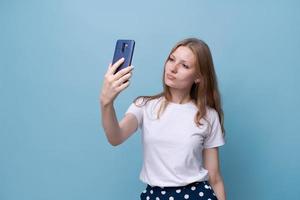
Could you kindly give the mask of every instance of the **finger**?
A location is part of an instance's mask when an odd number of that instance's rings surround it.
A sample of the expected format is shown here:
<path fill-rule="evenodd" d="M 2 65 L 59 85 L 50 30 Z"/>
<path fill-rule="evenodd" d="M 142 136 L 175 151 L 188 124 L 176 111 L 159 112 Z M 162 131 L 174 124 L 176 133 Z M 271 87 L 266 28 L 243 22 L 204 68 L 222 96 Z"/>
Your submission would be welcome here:
<path fill-rule="evenodd" d="M 121 85 L 128 80 L 129 80 L 132 75 L 132 73 L 127 73 L 127 74 L 123 76 L 119 79 L 116 81 L 116 85 L 120 86 Z"/>
<path fill-rule="evenodd" d="M 114 73 L 119 66 L 123 63 L 125 59 L 124 58 L 120 58 L 118 61 L 113 64 L 110 68 L 109 73 L 114 74 Z"/>
<path fill-rule="evenodd" d="M 124 83 L 117 88 L 118 91 L 120 92 L 129 86 L 130 82 L 129 79 L 128 81 Z"/>
<path fill-rule="evenodd" d="M 124 68 L 116 73 L 115 76 L 116 80 L 120 79 L 121 77 L 130 72 L 135 68 L 133 66 L 129 66 L 129 67 Z"/>

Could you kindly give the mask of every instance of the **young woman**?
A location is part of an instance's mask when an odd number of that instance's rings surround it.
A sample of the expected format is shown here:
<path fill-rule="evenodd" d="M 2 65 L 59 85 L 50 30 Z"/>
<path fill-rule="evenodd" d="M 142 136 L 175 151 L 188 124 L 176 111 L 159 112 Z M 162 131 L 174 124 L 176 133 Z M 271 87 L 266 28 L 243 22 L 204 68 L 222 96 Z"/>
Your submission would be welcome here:
<path fill-rule="evenodd" d="M 113 105 L 113 101 L 121 91 L 128 87 L 133 67 L 129 66 L 114 75 L 114 71 L 125 60 L 121 59 L 113 65 L 110 64 L 104 79 L 102 91 L 100 96 L 102 115 L 102 123 L 109 142 L 115 146 L 121 144 L 139 128 L 142 132 L 143 155 L 144 157 L 140 178 L 148 186 L 140 195 L 140 200 L 182 200 L 186 199 L 195 200 L 199 199 L 212 200 L 217 199 L 226 200 L 223 180 L 219 168 L 218 147 L 225 143 L 224 138 L 223 114 L 217 80 L 210 51 L 206 43 L 196 38 L 189 38 L 179 42 L 173 47 L 165 63 L 163 77 L 163 91 L 159 94 L 152 96 L 140 96 L 131 104 L 122 120 L 118 122 Z"/>

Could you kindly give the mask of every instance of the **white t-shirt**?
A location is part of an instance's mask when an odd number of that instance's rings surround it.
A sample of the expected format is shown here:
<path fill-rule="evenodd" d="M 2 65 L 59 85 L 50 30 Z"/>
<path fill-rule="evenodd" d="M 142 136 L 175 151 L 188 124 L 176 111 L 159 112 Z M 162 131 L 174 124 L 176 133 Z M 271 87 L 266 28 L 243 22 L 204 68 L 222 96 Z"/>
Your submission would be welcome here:
<path fill-rule="evenodd" d="M 140 107 L 132 103 L 126 112 L 134 114 L 138 122 L 138 126 L 141 130 L 142 135 L 143 153 L 143 165 L 140 174 L 140 180 L 148 185 L 162 187 L 183 186 L 196 181 L 201 181 L 208 180 L 208 171 L 203 168 L 202 155 L 203 148 L 209 148 L 221 146 L 225 143 L 220 124 L 218 114 L 215 109 L 207 107 L 207 118 L 209 125 L 206 120 L 201 119 L 202 126 L 197 127 L 194 121 L 194 117 L 198 110 L 196 106 L 192 101 L 184 104 L 171 103 L 170 101 L 158 120 L 156 114 L 164 97 L 157 98 L 159 99 L 150 100 L 147 104 Z M 142 98 L 137 101 L 140 102 Z"/>

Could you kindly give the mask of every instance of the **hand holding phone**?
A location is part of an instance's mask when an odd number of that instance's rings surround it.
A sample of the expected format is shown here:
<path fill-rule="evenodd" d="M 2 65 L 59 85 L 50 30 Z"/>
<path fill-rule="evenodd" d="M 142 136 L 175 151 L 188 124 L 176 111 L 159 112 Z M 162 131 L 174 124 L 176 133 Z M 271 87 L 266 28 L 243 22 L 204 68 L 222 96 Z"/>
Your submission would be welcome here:
<path fill-rule="evenodd" d="M 117 40 L 114 53 L 112 64 L 116 63 L 119 59 L 124 58 L 124 62 L 118 67 L 114 73 L 114 74 L 121 70 L 122 69 L 127 67 L 131 65 L 134 49 L 135 45 L 135 41 L 133 40 Z"/>
<path fill-rule="evenodd" d="M 103 105 L 107 105 L 112 103 L 119 93 L 129 86 L 129 80 L 132 74 L 133 65 L 132 67 L 131 64 L 135 42 L 132 40 L 118 40 L 116 44 L 113 60 L 112 64 L 110 64 L 104 78 L 102 89 L 100 97 L 102 106 Z M 116 72 L 121 71 L 118 73 Z"/>

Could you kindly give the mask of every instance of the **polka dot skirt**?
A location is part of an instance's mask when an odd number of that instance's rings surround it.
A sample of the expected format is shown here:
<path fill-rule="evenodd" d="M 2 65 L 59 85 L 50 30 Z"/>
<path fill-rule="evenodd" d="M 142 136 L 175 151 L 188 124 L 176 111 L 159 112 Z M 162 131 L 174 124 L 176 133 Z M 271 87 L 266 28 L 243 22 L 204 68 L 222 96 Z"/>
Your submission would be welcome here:
<path fill-rule="evenodd" d="M 185 186 L 175 187 L 160 187 L 147 185 L 147 188 L 141 193 L 140 198 L 142 200 L 217 200 L 216 196 L 212 188 L 207 181 L 202 181 L 204 182 L 195 182 Z"/>

